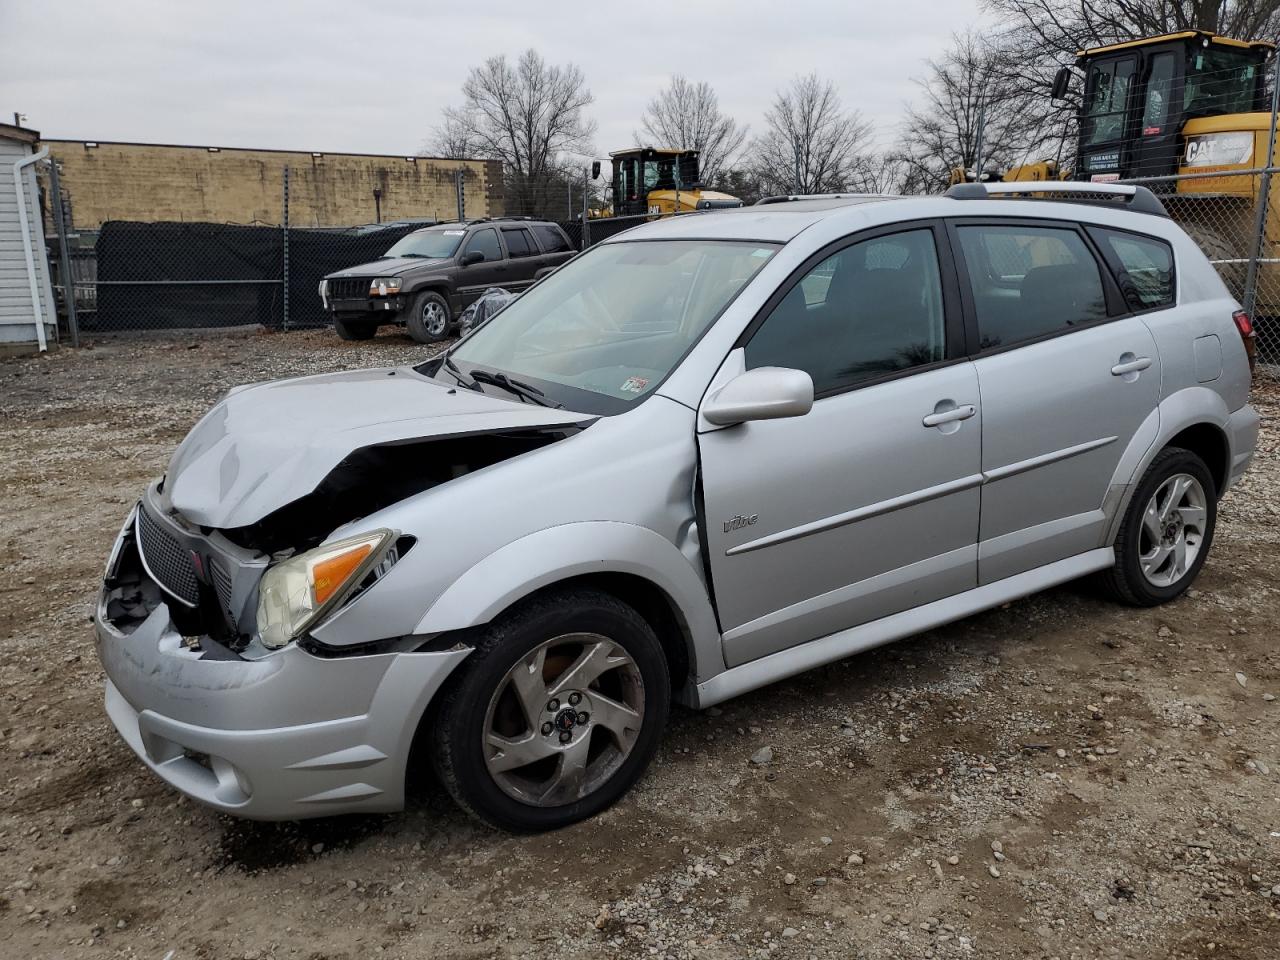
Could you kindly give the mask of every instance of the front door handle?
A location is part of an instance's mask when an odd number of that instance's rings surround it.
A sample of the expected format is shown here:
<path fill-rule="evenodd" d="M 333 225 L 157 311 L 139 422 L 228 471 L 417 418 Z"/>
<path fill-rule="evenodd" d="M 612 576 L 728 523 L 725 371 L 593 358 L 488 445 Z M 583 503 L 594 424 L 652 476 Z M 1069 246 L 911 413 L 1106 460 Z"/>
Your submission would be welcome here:
<path fill-rule="evenodd" d="M 976 406 L 972 404 L 967 404 L 936 412 L 926 416 L 922 420 L 922 425 L 927 428 L 932 428 L 955 422 L 966 420 L 973 417 L 976 413 Z"/>
<path fill-rule="evenodd" d="M 1149 368 L 1154 361 L 1149 357 L 1136 357 L 1130 353 L 1121 356 L 1119 362 L 1111 368 L 1111 375 L 1116 376 L 1123 376 L 1140 372 Z"/>

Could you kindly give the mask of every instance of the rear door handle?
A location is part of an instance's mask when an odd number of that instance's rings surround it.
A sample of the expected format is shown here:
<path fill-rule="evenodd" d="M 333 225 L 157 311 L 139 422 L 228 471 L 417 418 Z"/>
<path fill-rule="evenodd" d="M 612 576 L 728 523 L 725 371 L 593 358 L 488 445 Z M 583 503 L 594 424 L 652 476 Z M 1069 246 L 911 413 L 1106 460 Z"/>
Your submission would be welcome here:
<path fill-rule="evenodd" d="M 1121 361 L 1111 368 L 1111 375 L 1116 376 L 1123 376 L 1127 374 L 1139 372 L 1148 369 L 1154 361 L 1149 357 L 1135 357 L 1128 353 L 1129 360 L 1122 356 Z"/>
<path fill-rule="evenodd" d="M 976 413 L 976 406 L 971 404 L 957 406 L 951 409 L 938 412 L 925 416 L 922 420 L 922 425 L 927 428 L 937 427 L 948 423 L 966 420 L 973 417 Z"/>

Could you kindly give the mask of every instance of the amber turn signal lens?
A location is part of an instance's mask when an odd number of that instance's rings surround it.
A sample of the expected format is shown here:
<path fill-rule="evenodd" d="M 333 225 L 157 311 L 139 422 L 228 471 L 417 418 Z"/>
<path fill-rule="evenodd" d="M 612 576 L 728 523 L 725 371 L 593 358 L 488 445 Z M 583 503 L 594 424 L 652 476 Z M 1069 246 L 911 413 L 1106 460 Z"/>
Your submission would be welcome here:
<path fill-rule="evenodd" d="M 344 585 L 353 572 L 369 555 L 374 550 L 374 544 L 358 544 L 342 553 L 319 560 L 312 569 L 313 596 L 316 606 L 323 604 L 339 589 Z"/>

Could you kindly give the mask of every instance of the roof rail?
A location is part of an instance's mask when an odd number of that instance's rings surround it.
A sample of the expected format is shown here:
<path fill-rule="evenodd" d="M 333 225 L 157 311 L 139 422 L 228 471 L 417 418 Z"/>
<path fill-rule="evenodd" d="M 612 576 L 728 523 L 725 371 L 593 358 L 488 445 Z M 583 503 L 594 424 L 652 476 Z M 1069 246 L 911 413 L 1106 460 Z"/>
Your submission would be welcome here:
<path fill-rule="evenodd" d="M 769 196 L 760 198 L 754 205 L 765 205 L 797 201 L 823 199 L 852 199 L 873 196 L 883 196 L 885 195 L 851 192 L 835 193 L 793 194 Z"/>
<path fill-rule="evenodd" d="M 1167 217 L 1168 213 L 1162 202 L 1147 188 L 1142 186 L 1111 183 L 1056 181 L 1028 181 L 1024 182 L 968 183 L 953 185 L 944 196 L 958 200 L 986 199 L 993 196 L 1046 193 L 1053 194 L 1075 194 L 1080 196 L 1054 196 L 1046 199 L 1059 199 L 1071 202 L 1100 202 L 1096 198 L 1103 196 L 1127 198 L 1127 206 L 1134 211 Z"/>

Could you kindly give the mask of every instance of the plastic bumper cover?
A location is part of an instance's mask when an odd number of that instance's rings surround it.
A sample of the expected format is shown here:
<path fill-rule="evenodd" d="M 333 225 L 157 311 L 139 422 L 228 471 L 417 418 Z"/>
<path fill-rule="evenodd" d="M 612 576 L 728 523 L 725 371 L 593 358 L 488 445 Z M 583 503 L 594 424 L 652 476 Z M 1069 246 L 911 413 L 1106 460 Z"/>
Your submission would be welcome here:
<path fill-rule="evenodd" d="M 405 767 L 420 716 L 447 676 L 470 651 L 466 649 L 427 653 L 397 653 L 322 660 L 292 646 L 261 660 L 209 660 L 184 647 L 163 604 L 127 636 L 105 621 L 100 608 L 95 619 L 98 653 L 107 675 L 106 710 L 122 738 L 157 775 L 185 794 L 216 809 L 254 819 L 275 820 L 402 809 L 404 798 Z"/>
<path fill-rule="evenodd" d="M 1230 414 L 1227 424 L 1228 439 L 1231 455 L 1227 481 L 1223 492 L 1240 479 L 1252 463 L 1258 438 L 1260 417 L 1256 410 L 1250 405 L 1246 405 Z"/>

